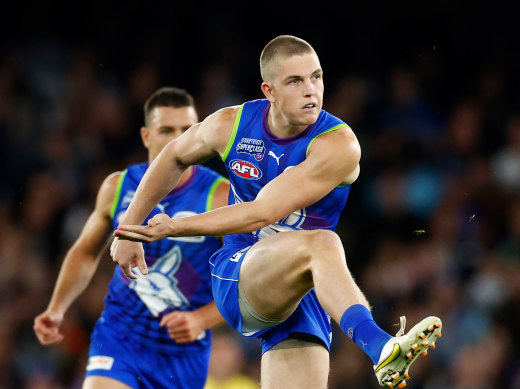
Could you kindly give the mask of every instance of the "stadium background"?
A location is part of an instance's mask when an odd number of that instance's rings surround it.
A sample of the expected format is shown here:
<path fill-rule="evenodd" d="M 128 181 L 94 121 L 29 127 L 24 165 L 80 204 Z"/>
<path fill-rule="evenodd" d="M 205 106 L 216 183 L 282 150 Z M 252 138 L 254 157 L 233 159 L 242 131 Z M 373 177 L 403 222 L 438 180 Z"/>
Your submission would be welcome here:
<path fill-rule="evenodd" d="M 95 1 L 81 4 L 31 1 L 5 4 L 0 32 L 0 270 L 0 388 L 78 388 L 82 379 L 89 332 L 103 305 L 103 296 L 114 265 L 106 256 L 90 288 L 69 311 L 64 328 L 67 338 L 59 347 L 42 348 L 32 332 L 32 319 L 46 307 L 63 255 L 80 231 L 103 178 L 109 173 L 146 158 L 139 136 L 144 98 L 159 86 L 172 85 L 186 88 L 194 95 L 201 118 L 221 107 L 260 97 L 258 56 L 265 43 L 278 34 L 293 34 L 308 40 L 318 52 L 325 72 L 325 109 L 347 121 L 358 135 L 363 151 L 360 179 L 354 184 L 339 227 L 351 269 L 374 306 L 375 317 L 387 331 L 394 333 L 401 314 L 406 314 L 411 324 L 423 315 L 436 314 L 444 320 L 444 336 L 435 350 L 415 363 L 409 388 L 490 389 L 520 388 L 520 352 L 518 311 L 520 307 L 520 146 L 519 50 L 516 14 L 496 3 L 480 7 L 470 2 L 439 1 L 344 4 L 339 8 L 326 2 L 291 4 L 187 4 L 135 1 L 120 4 Z M 330 388 L 377 388 L 368 358 L 335 329 L 331 361 Z M 258 345 L 220 329 L 219 365 L 211 372 L 217 377 L 242 373 L 258 379 Z M 218 160 L 207 163 L 221 170 Z"/>

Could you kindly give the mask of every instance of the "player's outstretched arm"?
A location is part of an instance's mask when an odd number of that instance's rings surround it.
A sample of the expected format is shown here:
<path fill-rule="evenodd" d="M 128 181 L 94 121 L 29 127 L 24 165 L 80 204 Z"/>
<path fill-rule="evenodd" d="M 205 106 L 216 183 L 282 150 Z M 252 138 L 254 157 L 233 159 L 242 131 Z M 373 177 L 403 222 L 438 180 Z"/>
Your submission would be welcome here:
<path fill-rule="evenodd" d="M 142 179 L 128 208 L 120 222 L 121 225 L 139 225 L 159 202 L 176 186 L 183 172 L 188 166 L 200 163 L 219 154 L 224 152 L 232 130 L 238 107 L 230 107 L 218 111 L 207 117 L 204 121 L 193 126 L 182 135 L 166 145 L 150 165 Z M 115 237 L 110 250 L 113 261 L 119 264 L 127 277 L 134 278 L 138 277 L 130 270 L 135 266 L 139 267 L 142 274 L 147 274 L 147 268 L 141 245 L 134 243 L 117 239 L 118 235 L 114 233 Z"/>
<path fill-rule="evenodd" d="M 115 173 L 105 179 L 98 193 L 94 210 L 90 215 L 79 237 L 66 254 L 57 279 L 52 296 L 46 310 L 35 318 L 33 328 L 38 339 L 42 345 L 50 345 L 61 341 L 63 337 L 60 331 L 60 326 L 67 310 L 70 306 L 89 284 L 97 268 L 101 254 L 104 250 L 111 229 L 110 212 L 112 201 L 114 197 L 119 173 Z"/>
<path fill-rule="evenodd" d="M 149 221 L 147 226 L 127 225 L 121 224 L 114 234 L 120 238 L 148 242 L 169 236 L 225 235 L 229 234 L 254 231 L 279 220 L 297 210 L 308 206 L 318 201 L 340 184 L 353 182 L 359 173 L 360 147 L 356 137 L 349 127 L 321 135 L 313 142 L 307 157 L 302 163 L 288 170 L 267 184 L 258 194 L 255 200 L 225 207 L 184 219 L 174 220 L 163 214 L 157 215 Z"/>

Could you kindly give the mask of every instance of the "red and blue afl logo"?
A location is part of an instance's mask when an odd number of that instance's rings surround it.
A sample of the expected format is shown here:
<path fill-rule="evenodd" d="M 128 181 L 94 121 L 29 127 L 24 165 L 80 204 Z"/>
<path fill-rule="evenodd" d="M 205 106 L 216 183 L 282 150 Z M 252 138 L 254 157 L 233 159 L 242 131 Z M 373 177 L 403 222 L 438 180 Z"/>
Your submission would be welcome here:
<path fill-rule="evenodd" d="M 252 163 L 242 160 L 232 160 L 229 164 L 230 169 L 237 175 L 242 178 L 246 179 L 255 180 L 262 178 L 262 172 L 257 166 Z"/>

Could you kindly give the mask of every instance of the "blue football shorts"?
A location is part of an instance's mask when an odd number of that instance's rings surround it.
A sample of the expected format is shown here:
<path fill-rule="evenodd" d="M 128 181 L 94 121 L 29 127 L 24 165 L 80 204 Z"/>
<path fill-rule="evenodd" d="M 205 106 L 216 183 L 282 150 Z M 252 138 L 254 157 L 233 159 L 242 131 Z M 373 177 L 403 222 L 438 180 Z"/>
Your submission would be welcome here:
<path fill-rule="evenodd" d="M 228 324 L 244 336 L 259 338 L 264 353 L 294 333 L 310 334 L 318 338 L 329 351 L 332 333 L 330 322 L 330 317 L 323 309 L 317 299 L 314 289 L 304 296 L 297 308 L 289 318 L 279 324 L 254 332 L 245 332 L 242 326 L 242 320 L 239 301 L 239 272 L 245 256 L 251 247 L 244 244 L 226 244 L 220 249 L 214 253 L 210 259 L 212 278 L 212 288 L 214 300 L 220 312 Z"/>
<path fill-rule="evenodd" d="M 153 388 L 193 389 L 202 389 L 207 378 L 209 366 L 210 348 L 206 351 L 188 354 L 171 355 L 163 354 L 147 348 L 111 328 L 109 324 L 97 322 L 91 337 L 91 343 L 89 351 L 89 358 L 85 376 L 102 376 L 112 378 L 136 389 Z"/>

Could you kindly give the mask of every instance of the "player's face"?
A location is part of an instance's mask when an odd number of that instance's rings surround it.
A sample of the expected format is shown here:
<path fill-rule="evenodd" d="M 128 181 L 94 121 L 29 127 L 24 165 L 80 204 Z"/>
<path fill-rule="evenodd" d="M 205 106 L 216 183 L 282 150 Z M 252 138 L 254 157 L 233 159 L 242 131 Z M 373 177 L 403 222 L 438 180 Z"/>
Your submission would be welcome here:
<path fill-rule="evenodd" d="M 309 125 L 314 123 L 317 119 L 322 107 L 324 87 L 323 78 L 323 74 L 318 57 L 315 53 L 300 55 L 295 55 L 285 59 L 281 62 L 273 84 L 272 92 L 277 105 L 281 111 L 285 114 L 290 122 L 297 125 Z"/>
<path fill-rule="evenodd" d="M 154 108 L 150 116 L 150 126 L 141 128 L 141 133 L 144 145 L 148 148 L 150 161 L 154 159 L 167 144 L 181 135 L 190 127 L 198 122 L 198 116 L 194 108 L 190 106 L 184 107 L 158 107 Z"/>

